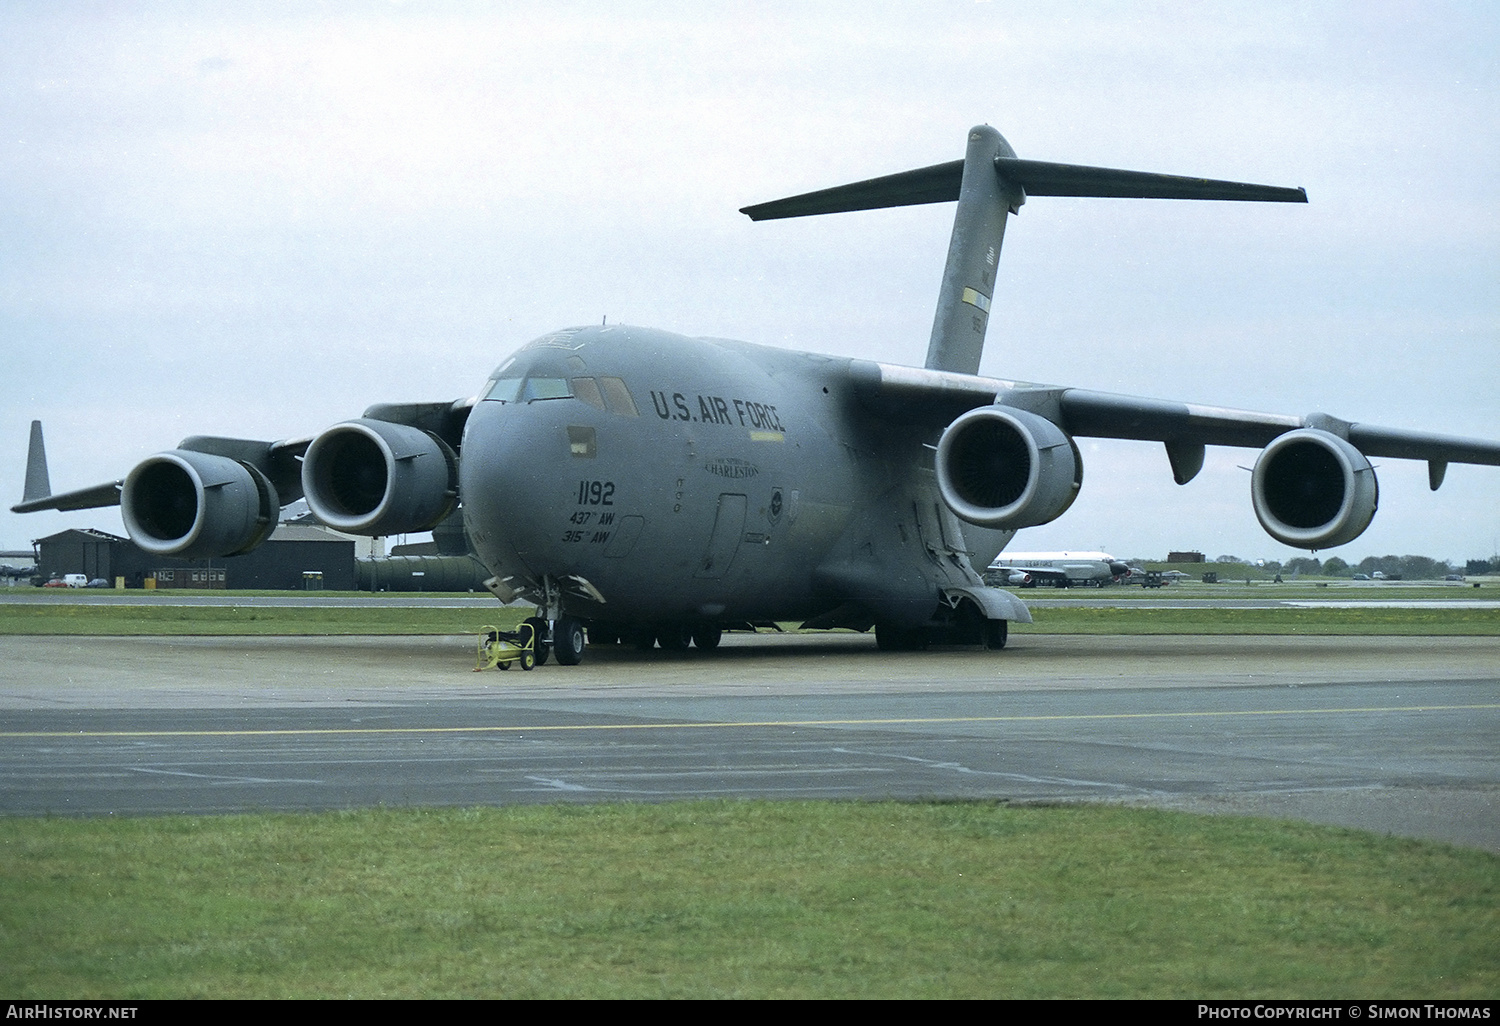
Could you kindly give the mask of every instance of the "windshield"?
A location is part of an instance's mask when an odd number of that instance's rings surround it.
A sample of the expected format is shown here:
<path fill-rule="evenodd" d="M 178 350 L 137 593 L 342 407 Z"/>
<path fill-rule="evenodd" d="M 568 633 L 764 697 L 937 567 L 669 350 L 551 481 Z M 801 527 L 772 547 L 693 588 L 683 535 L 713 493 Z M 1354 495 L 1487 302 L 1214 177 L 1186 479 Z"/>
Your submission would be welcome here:
<path fill-rule="evenodd" d="M 567 379 L 541 374 L 525 376 L 520 372 L 507 370 L 493 382 L 484 395 L 484 399 L 510 403 L 515 402 L 530 402 L 534 400 L 568 398 L 572 396 Z"/>

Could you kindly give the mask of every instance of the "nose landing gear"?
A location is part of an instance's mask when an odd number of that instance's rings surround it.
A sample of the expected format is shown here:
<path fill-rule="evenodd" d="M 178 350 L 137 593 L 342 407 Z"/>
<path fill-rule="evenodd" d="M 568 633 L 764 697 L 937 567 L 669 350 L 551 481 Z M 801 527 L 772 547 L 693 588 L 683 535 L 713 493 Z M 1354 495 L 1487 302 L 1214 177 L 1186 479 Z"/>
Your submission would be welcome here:
<path fill-rule="evenodd" d="M 535 665 L 544 665 L 554 653 L 560 665 L 571 666 L 581 663 L 586 645 L 586 635 L 582 620 L 563 612 L 561 606 L 561 589 L 550 578 L 543 581 L 546 602 L 538 607 L 536 615 L 525 620 L 524 624 L 530 625 L 535 633 Z"/>

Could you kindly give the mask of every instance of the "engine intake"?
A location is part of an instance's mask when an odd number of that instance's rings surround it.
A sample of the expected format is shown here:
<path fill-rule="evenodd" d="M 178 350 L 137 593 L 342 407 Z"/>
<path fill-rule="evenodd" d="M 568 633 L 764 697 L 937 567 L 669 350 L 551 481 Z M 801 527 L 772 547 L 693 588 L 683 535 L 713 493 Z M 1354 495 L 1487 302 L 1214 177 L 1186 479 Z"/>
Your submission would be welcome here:
<path fill-rule="evenodd" d="M 1308 428 L 1285 433 L 1270 443 L 1257 459 L 1252 476 L 1252 501 L 1256 516 L 1267 533 L 1284 544 L 1311 550 L 1342 545 L 1358 537 L 1370 525 L 1378 505 L 1378 484 L 1375 473 L 1365 456 L 1346 440 L 1326 431 Z"/>
<path fill-rule="evenodd" d="M 941 436 L 935 464 L 941 496 L 956 516 L 977 526 L 1012 530 L 1051 522 L 1069 508 L 1082 485 L 1082 459 L 1071 438 L 1049 420 L 1027 411 L 992 406 L 971 410 L 954 420 Z"/>
<path fill-rule="evenodd" d="M 457 501 L 457 457 L 451 448 L 434 435 L 411 426 L 360 418 L 330 427 L 315 438 L 305 453 L 302 469 L 303 490 L 310 509 L 325 525 L 350 533 L 379 536 L 429 530 L 451 513 Z"/>
<path fill-rule="evenodd" d="M 274 530 L 281 504 L 270 479 L 251 465 L 227 457 L 187 450 L 174 450 L 151 456 L 132 469 L 125 480 L 121 496 L 122 516 L 131 539 L 143 550 L 154 555 L 187 558 L 208 558 L 242 554 L 259 545 Z"/>

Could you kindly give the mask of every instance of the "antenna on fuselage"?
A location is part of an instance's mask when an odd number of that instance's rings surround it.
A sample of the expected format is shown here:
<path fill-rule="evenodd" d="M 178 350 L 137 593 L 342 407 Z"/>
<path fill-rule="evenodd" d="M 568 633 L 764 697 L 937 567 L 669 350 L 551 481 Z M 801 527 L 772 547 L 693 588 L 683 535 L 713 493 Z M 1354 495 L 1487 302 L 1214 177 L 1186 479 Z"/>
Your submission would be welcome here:
<path fill-rule="evenodd" d="M 988 324 L 997 266 L 1008 214 L 1017 212 L 1028 196 L 1200 199 L 1307 203 L 1305 190 L 1252 184 L 1019 159 L 1000 133 L 986 124 L 970 130 L 964 159 L 741 208 L 753 221 L 957 200 L 958 205 L 925 367 L 932 369 L 974 374 L 978 371 Z"/>

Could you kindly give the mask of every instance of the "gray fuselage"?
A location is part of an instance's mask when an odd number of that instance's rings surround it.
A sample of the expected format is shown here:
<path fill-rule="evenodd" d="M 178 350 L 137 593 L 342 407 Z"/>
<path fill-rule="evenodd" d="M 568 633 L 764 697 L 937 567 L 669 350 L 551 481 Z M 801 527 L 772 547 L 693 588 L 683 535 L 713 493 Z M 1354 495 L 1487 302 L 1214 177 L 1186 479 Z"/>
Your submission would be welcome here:
<path fill-rule="evenodd" d="M 563 583 L 563 605 L 575 616 L 612 623 L 826 620 L 829 625 L 920 624 L 932 617 L 943 588 L 979 586 L 962 530 L 939 496 L 932 468 L 933 430 L 888 423 L 859 405 L 849 379 L 849 360 L 623 326 L 560 330 L 524 346 L 490 378 L 468 418 L 462 445 L 461 480 L 465 525 L 480 561 L 518 593 L 540 602 L 548 579 Z"/>

